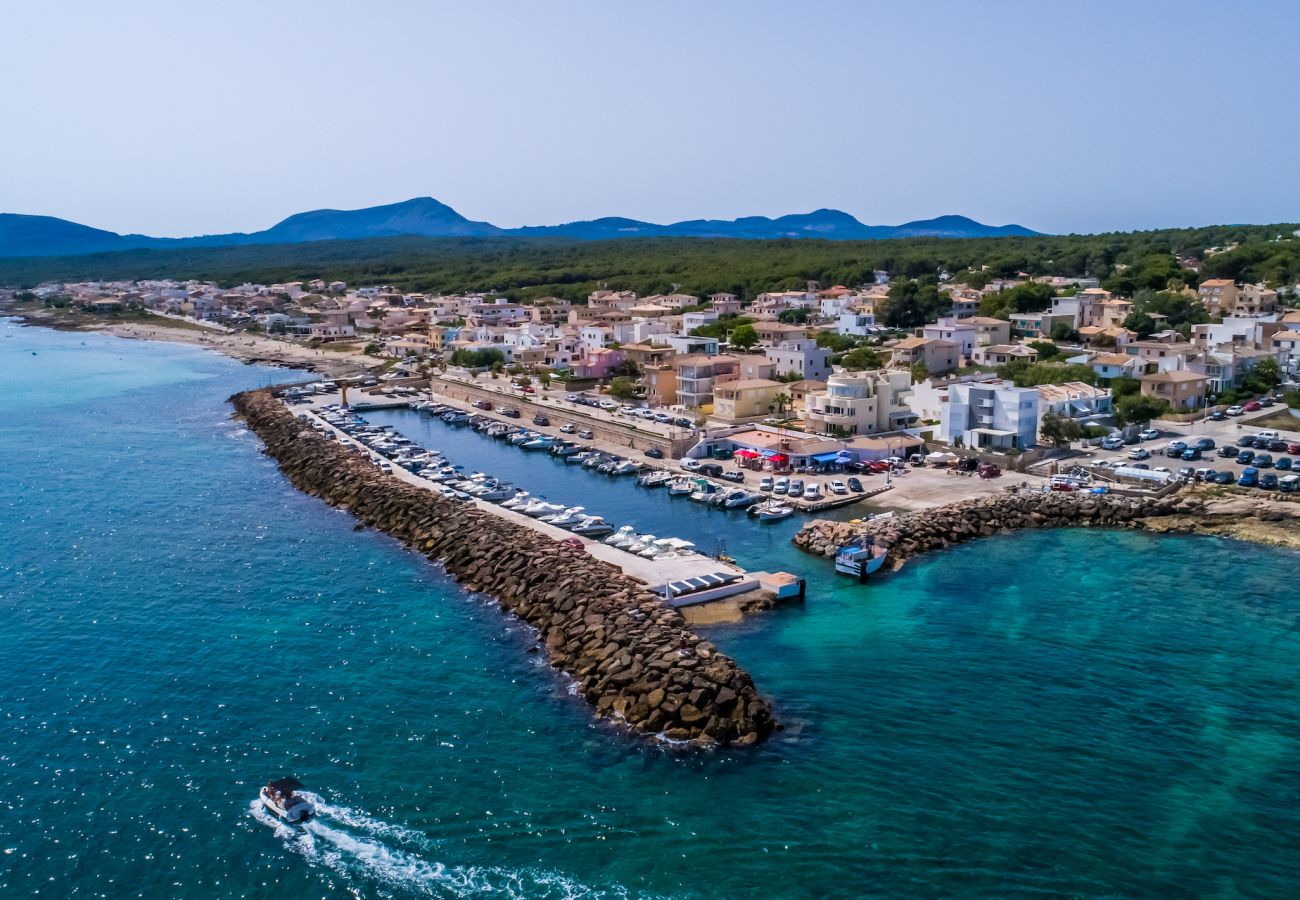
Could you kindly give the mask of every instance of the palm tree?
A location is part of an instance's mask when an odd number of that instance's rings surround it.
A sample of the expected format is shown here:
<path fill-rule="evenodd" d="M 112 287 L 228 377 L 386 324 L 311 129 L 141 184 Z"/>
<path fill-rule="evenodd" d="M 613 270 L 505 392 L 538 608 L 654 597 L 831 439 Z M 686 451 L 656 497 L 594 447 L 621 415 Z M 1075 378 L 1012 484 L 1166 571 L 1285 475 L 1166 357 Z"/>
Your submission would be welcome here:
<path fill-rule="evenodd" d="M 779 416 L 783 417 L 785 409 L 791 402 L 792 398 L 787 394 L 783 392 L 776 395 L 772 398 L 772 404 Z"/>

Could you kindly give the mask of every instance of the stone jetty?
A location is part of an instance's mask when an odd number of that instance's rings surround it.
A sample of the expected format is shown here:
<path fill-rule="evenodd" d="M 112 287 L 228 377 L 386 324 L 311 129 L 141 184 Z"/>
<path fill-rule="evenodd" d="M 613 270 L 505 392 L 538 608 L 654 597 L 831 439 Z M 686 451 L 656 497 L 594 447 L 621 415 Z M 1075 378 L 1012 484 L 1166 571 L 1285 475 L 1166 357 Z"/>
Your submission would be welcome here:
<path fill-rule="evenodd" d="M 664 605 L 644 584 L 580 550 L 470 505 L 447 500 L 433 492 L 383 474 L 362 454 L 323 437 L 304 424 L 269 391 L 251 391 L 231 397 L 231 403 L 295 487 L 349 513 L 368 526 L 387 533 L 428 558 L 437 561 L 468 590 L 495 597 L 502 608 L 533 626 L 552 666 L 570 676 L 598 716 L 622 724 L 635 733 L 697 745 L 755 745 L 777 727 L 769 702 L 759 695 L 750 676 L 712 644 L 691 631 L 680 614 Z"/>
<path fill-rule="evenodd" d="M 999 533 L 1036 528 L 1077 527 L 1149 528 L 1153 520 L 1184 514 L 1184 518 L 1197 514 L 1204 507 L 1199 500 L 1185 500 L 1175 495 L 1162 498 L 1054 492 L 1046 493 L 1021 493 L 969 499 L 952 504 L 857 524 L 816 519 L 803 527 L 792 539 L 795 545 L 806 552 L 832 558 L 839 547 L 865 532 L 888 551 L 889 560 L 895 570 L 912 556 Z M 1196 530 L 1189 522 L 1181 530 Z"/>

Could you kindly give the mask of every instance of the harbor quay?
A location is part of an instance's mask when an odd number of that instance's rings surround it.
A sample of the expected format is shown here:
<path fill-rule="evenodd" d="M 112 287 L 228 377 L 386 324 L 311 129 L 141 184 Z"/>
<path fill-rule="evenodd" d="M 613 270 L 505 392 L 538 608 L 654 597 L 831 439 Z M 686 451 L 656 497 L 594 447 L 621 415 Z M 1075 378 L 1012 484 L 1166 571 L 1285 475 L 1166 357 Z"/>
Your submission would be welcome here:
<path fill-rule="evenodd" d="M 758 743 L 777 726 L 769 701 L 760 696 L 749 675 L 711 643 L 692 631 L 682 616 L 642 582 L 580 548 L 473 504 L 456 501 L 385 472 L 359 447 L 319 432 L 269 391 L 238 393 L 230 402 L 295 487 L 345 511 L 444 566 L 467 590 L 492 596 L 507 610 L 534 627 L 552 666 L 570 677 L 598 716 L 646 736 L 694 746 Z"/>

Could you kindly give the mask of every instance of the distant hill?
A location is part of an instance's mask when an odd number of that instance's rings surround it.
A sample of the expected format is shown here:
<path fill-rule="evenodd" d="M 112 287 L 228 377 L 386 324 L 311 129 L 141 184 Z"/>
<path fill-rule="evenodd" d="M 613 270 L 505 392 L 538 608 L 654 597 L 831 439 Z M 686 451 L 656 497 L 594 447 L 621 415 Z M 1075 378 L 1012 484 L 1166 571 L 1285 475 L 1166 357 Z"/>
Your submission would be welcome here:
<path fill-rule="evenodd" d="M 434 198 L 427 197 L 357 210 L 322 209 L 295 214 L 264 231 L 200 236 L 175 239 L 113 233 L 52 217 L 0 213 L 0 257 L 80 255 L 133 249 L 261 245 L 406 236 L 439 237 L 557 237 L 584 241 L 636 237 L 683 237 L 747 239 L 814 238 L 834 240 L 875 240 L 908 237 L 939 237 L 966 238 L 1038 234 L 1019 225 L 988 226 L 963 216 L 947 216 L 895 226 L 867 226 L 846 212 L 829 209 L 772 218 L 756 216 L 727 220 L 690 220 L 664 225 L 617 217 L 553 225 L 503 229 L 486 222 L 472 221 Z"/>

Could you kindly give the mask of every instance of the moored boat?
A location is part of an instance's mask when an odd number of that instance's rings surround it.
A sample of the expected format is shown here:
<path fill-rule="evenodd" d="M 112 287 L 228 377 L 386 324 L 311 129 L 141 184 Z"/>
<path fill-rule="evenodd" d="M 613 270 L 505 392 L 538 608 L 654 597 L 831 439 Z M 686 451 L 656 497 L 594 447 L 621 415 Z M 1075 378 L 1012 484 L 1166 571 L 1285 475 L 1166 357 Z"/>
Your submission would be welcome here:
<path fill-rule="evenodd" d="M 882 567 L 887 555 L 885 549 L 877 545 L 871 536 L 864 534 L 854 541 L 840 547 L 835 556 L 835 571 L 865 581 L 869 575 L 877 571 Z"/>

